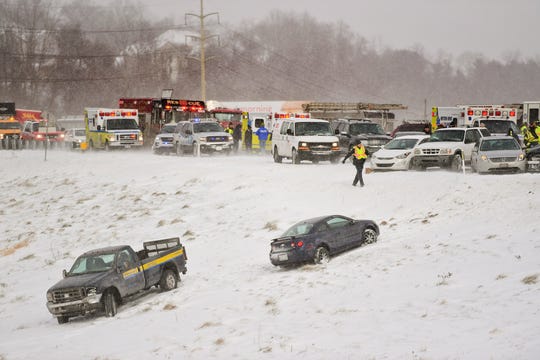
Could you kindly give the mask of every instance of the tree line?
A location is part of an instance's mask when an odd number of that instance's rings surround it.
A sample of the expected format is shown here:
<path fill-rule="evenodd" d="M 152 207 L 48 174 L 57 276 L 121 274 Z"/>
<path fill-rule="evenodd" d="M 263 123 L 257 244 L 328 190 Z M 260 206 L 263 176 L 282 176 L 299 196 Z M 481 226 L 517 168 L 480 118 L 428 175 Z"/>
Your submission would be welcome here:
<path fill-rule="evenodd" d="M 209 21 L 206 35 L 219 35 L 219 39 L 210 36 L 206 46 L 206 87 L 207 99 L 226 101 L 293 100 L 399 103 L 409 106 L 406 118 L 423 118 L 426 106 L 484 103 L 510 103 L 537 99 L 540 92 L 540 59 L 522 59 L 517 55 L 509 55 L 504 61 L 488 59 L 479 54 L 449 54 L 441 52 L 436 60 L 429 60 L 421 48 L 407 49 L 379 49 L 342 22 L 329 23 L 320 21 L 307 14 L 290 14 L 275 10 L 262 20 L 236 27 Z M 153 19 L 146 16 L 142 7 L 121 5 L 104 7 L 74 1 L 59 7 L 49 0 L 3 0 L 0 4 L 0 101 L 15 101 L 19 108 L 43 109 L 55 115 L 78 114 L 87 106 L 116 106 L 119 97 L 159 97 L 162 89 L 174 89 L 174 98 L 200 99 L 201 89 L 200 81 L 199 42 L 193 40 L 200 35 L 197 23 L 177 25 L 172 19 Z M 455 67 L 454 61 L 458 58 L 467 60 L 466 66 Z"/>

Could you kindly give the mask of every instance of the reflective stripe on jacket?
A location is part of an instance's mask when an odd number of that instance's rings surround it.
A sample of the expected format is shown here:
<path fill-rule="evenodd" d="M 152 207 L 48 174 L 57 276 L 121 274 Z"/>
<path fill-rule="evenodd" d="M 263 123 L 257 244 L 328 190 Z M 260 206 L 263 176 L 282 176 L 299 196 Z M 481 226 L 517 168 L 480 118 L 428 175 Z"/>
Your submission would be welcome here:
<path fill-rule="evenodd" d="M 354 148 L 354 154 L 355 158 L 359 160 L 362 159 L 366 159 L 367 157 L 366 153 L 365 148 L 361 143 L 359 147 L 357 144 Z"/>

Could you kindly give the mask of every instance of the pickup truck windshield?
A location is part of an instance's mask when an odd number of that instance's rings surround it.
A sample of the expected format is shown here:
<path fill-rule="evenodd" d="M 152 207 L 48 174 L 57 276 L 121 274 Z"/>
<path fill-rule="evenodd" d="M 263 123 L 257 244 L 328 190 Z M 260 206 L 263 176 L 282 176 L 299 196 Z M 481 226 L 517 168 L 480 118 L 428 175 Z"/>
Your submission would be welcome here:
<path fill-rule="evenodd" d="M 223 132 L 224 130 L 218 123 L 210 122 L 205 122 L 201 123 L 196 123 L 193 125 L 194 131 L 195 133 L 212 132 Z"/>
<path fill-rule="evenodd" d="M 430 142 L 464 142 L 465 130 L 445 130 L 443 131 L 435 131 L 431 137 L 429 141 Z"/>
<path fill-rule="evenodd" d="M 368 134 L 385 135 L 385 133 L 381 126 L 379 124 L 375 123 L 365 122 L 367 123 L 351 123 L 349 127 L 349 133 L 352 135 Z"/>
<path fill-rule="evenodd" d="M 120 118 L 118 119 L 111 119 L 107 120 L 106 129 L 111 130 L 125 130 L 138 129 L 138 127 L 137 123 L 135 119 L 125 118 Z"/>
<path fill-rule="evenodd" d="M 303 136 L 310 135 L 308 136 L 317 135 L 321 135 L 325 136 L 332 135 L 329 123 L 323 122 L 303 122 L 295 124 L 295 136 Z"/>
<path fill-rule="evenodd" d="M 79 275 L 93 273 L 108 271 L 112 268 L 114 263 L 115 253 L 105 253 L 103 254 L 83 255 L 77 259 L 68 273 L 69 276 Z"/>

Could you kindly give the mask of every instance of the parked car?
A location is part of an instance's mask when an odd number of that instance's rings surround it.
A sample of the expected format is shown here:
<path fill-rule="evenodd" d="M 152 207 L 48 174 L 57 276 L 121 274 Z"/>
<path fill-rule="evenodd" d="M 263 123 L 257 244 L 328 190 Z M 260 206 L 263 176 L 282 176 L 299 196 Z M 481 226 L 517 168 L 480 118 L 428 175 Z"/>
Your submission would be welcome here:
<path fill-rule="evenodd" d="M 527 166 L 527 171 L 532 172 L 540 172 L 540 145 L 536 145 L 526 150 Z"/>
<path fill-rule="evenodd" d="M 484 173 L 519 172 L 524 172 L 526 169 L 526 155 L 519 143 L 513 136 L 492 136 L 491 137 L 481 138 L 477 144 L 473 147 L 471 158 L 471 169 L 475 172 Z"/>
<path fill-rule="evenodd" d="M 409 135 L 395 138 L 382 147 L 382 148 L 371 155 L 370 159 L 371 169 L 374 170 L 408 170 L 410 166 L 410 161 L 413 155 L 413 148 L 422 143 L 428 141 L 429 135 Z"/>
<path fill-rule="evenodd" d="M 166 153 L 168 154 L 175 151 L 174 138 L 174 134 L 177 123 L 168 123 L 163 126 L 160 131 L 156 136 L 152 145 L 152 150 L 154 154 L 161 154 Z"/>
<path fill-rule="evenodd" d="M 292 226 L 278 238 L 271 240 L 271 250 L 269 255 L 271 263 L 276 266 L 283 266 L 307 262 L 321 263 L 329 261 L 330 256 L 362 245 L 376 242 L 379 234 L 379 226 L 371 220 L 357 220 L 341 215 L 331 215 L 313 218 L 301 221 Z"/>
<path fill-rule="evenodd" d="M 189 121 L 184 121 L 177 123 L 174 134 L 175 147 L 177 155 L 182 155 L 186 153 L 191 153 L 196 156 L 203 153 L 210 154 L 220 152 L 230 154 L 233 148 L 233 137 L 225 131 L 218 122 L 213 119 L 208 119 L 195 122 Z"/>
<path fill-rule="evenodd" d="M 422 121 L 418 121 L 416 122 L 404 122 L 396 127 L 391 133 L 390 136 L 394 138 L 398 136 L 397 134 L 403 132 L 420 132 L 425 134 L 424 130 L 427 126 L 430 130 L 432 125 L 428 122 Z"/>
<path fill-rule="evenodd" d="M 67 129 L 64 134 L 64 146 L 69 149 L 79 149 L 81 148 L 81 144 L 86 141 L 86 132 L 84 128 L 73 128 L 71 129 Z"/>
<path fill-rule="evenodd" d="M 339 144 L 342 155 L 346 153 L 352 148 L 355 140 L 359 139 L 367 150 L 371 154 L 380 149 L 385 144 L 389 142 L 392 138 L 384 132 L 382 126 L 377 123 L 363 119 L 339 119 L 331 121 L 332 128 L 339 140 Z"/>

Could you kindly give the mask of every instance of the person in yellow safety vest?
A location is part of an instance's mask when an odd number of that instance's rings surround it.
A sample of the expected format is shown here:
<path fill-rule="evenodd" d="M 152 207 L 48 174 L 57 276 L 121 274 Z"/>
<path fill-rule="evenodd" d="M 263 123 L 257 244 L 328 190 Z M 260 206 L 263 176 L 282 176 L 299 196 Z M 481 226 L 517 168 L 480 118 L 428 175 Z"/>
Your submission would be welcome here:
<path fill-rule="evenodd" d="M 351 149 L 346 155 L 342 162 L 344 164 L 349 157 L 353 156 L 353 164 L 356 169 L 356 174 L 352 184 L 355 187 L 359 181 L 362 188 L 364 185 L 362 174 L 364 164 L 369 154 L 359 139 L 354 140 L 354 145 Z"/>
<path fill-rule="evenodd" d="M 536 124 L 535 131 L 535 135 L 537 143 L 540 143 L 540 126 L 537 122 Z"/>
<path fill-rule="evenodd" d="M 228 126 L 225 130 L 225 132 L 229 133 L 231 135 L 233 134 L 234 128 L 233 123 L 231 122 L 229 122 Z"/>
<path fill-rule="evenodd" d="M 524 137 L 524 142 L 526 147 L 530 147 L 539 141 L 536 139 L 531 130 L 524 122 L 520 129 Z M 531 129 L 533 125 L 531 123 Z"/>

